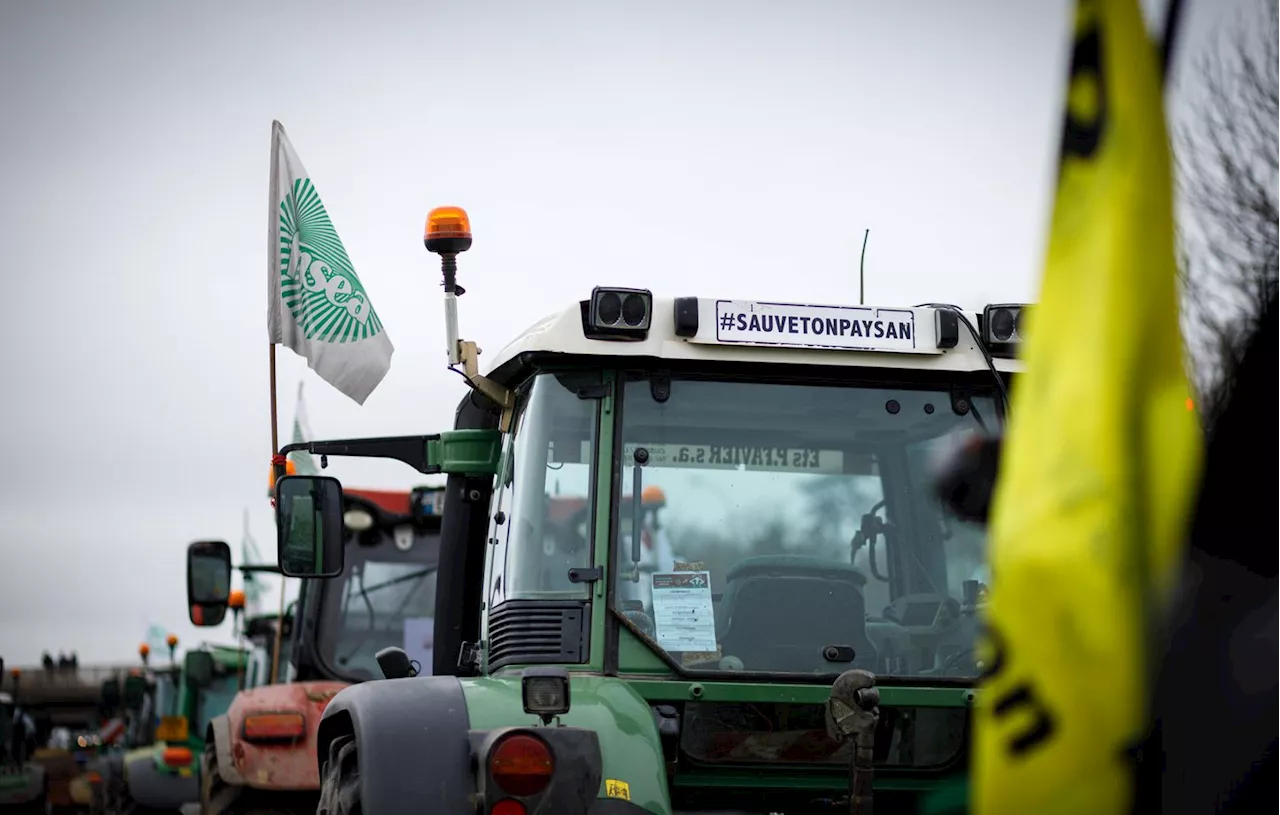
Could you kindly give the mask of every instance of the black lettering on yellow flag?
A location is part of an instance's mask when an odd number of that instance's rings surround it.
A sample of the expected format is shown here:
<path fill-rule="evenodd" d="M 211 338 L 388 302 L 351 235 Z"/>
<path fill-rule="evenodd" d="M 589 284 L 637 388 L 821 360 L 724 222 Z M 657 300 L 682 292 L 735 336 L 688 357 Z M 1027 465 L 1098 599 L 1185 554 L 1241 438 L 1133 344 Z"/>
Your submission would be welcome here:
<path fill-rule="evenodd" d="M 1148 688 L 1146 657 L 1148 620 L 1166 604 L 1184 538 L 1201 457 L 1198 423 L 1186 406 L 1190 394 L 1178 325 L 1170 162 L 1157 51 L 1145 32 L 1137 0 L 1081 0 L 1077 5 L 1058 182 L 1047 259 L 1037 308 L 1029 314 L 1026 368 L 1015 391 L 991 517 L 990 561 L 994 578 L 987 615 L 986 674 L 975 714 L 972 810 L 981 815 L 1028 812 L 1106 815 L 1126 813 L 1133 794 L 1126 750 L 1143 732 Z"/>

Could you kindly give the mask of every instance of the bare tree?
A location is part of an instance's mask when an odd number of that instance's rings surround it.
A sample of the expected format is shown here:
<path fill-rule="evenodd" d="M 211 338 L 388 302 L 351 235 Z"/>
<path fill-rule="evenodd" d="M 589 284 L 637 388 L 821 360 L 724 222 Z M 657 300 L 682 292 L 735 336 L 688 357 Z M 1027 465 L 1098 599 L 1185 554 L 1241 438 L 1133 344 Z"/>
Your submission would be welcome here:
<path fill-rule="evenodd" d="M 1211 423 L 1221 409 L 1224 384 L 1230 382 L 1268 301 L 1276 296 L 1277 278 L 1278 111 L 1277 40 L 1280 24 L 1276 0 L 1261 0 L 1257 14 L 1238 18 L 1220 42 L 1195 58 L 1188 92 L 1192 100 L 1185 115 L 1172 127 L 1178 187 L 1182 209 L 1179 256 L 1184 302 L 1184 330 L 1194 366 L 1202 418 Z"/>

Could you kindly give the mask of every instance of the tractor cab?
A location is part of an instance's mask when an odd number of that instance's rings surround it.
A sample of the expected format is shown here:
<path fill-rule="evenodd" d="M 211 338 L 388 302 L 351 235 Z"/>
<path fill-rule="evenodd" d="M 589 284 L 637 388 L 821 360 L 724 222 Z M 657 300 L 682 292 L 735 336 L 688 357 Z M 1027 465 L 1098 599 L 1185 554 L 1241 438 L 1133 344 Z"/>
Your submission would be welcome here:
<path fill-rule="evenodd" d="M 343 494 L 343 512 L 339 520 L 346 546 L 341 571 L 330 580 L 305 582 L 299 601 L 303 636 L 294 640 L 295 661 L 328 678 L 357 682 L 382 677 L 375 655 L 387 646 L 408 647 L 419 656 L 428 655 L 423 673 L 430 673 L 430 647 L 434 628 L 436 573 L 440 545 L 437 516 L 434 523 L 416 520 L 410 510 L 410 493 L 350 489 Z M 315 557 L 314 550 L 303 557 Z"/>
<path fill-rule="evenodd" d="M 283 449 L 398 459 L 423 473 L 447 474 L 435 619 L 435 677 L 409 684 L 371 683 L 335 696 L 321 725 L 319 758 L 326 788 L 345 791 L 357 764 L 364 809 L 389 812 L 401 805 L 378 793 L 382 777 L 405 805 L 446 810 L 457 801 L 479 800 L 481 812 L 586 811 L 603 798 L 618 812 L 847 812 L 853 796 L 873 793 L 886 811 L 915 811 L 916 798 L 965 768 L 970 706 L 978 673 L 976 610 L 986 592 L 984 529 L 947 513 L 936 493 L 933 467 L 956 447 L 998 431 L 1006 414 L 1024 306 L 996 303 L 974 313 L 944 303 L 899 307 L 795 304 L 710 297 L 661 298 L 644 289 L 602 287 L 533 325 L 479 369 L 477 345 L 457 338 L 457 255 L 471 245 L 466 213 L 445 207 L 428 219 L 427 248 L 442 255 L 449 364 L 472 388 L 459 405 L 454 430 L 428 436 L 301 443 Z M 281 548 L 314 553 L 289 565 L 317 577 L 340 567 L 341 486 L 329 478 L 282 477 L 276 494 Z M 391 710 L 433 721 L 433 745 L 449 743 L 456 726 L 459 756 L 421 763 L 424 746 L 395 728 Z M 520 743 L 525 767 L 542 767 L 538 784 L 503 775 Z M 415 769 L 349 760 L 367 754 L 413 756 Z M 414 675 L 388 654 L 387 677 Z M 459 767 L 473 767 L 459 780 L 443 780 Z"/>
<path fill-rule="evenodd" d="M 246 682 L 245 678 L 251 655 L 249 649 L 220 645 L 205 644 L 186 653 L 183 667 L 179 708 L 188 722 L 189 737 L 185 740 L 192 748 L 197 748 L 212 718 L 225 712 L 235 695 Z"/>

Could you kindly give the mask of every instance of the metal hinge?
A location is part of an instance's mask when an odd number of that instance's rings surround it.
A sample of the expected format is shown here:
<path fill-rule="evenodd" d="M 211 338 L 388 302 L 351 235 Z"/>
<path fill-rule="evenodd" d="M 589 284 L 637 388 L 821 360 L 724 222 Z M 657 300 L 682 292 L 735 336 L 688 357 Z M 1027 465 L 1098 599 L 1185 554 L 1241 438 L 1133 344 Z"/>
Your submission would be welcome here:
<path fill-rule="evenodd" d="M 603 571 L 602 567 L 575 567 L 568 570 L 568 577 L 571 583 L 592 583 L 603 579 Z"/>
<path fill-rule="evenodd" d="M 478 670 L 480 666 L 480 642 L 472 643 L 462 642 L 456 666 L 461 670 Z"/>

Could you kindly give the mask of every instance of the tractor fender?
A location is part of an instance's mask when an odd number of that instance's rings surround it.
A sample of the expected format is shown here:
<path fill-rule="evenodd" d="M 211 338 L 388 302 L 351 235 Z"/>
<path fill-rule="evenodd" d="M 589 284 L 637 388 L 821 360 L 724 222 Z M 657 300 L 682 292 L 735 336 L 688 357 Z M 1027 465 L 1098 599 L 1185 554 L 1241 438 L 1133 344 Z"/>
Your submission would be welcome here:
<path fill-rule="evenodd" d="M 162 771 L 156 765 L 157 759 L 156 750 L 149 750 L 144 753 L 129 755 L 125 760 L 125 775 L 129 797 L 135 802 L 146 808 L 161 810 L 177 810 L 186 804 L 198 802 L 200 798 L 198 775 L 193 772 L 184 775 Z"/>
<path fill-rule="evenodd" d="M 310 681 L 265 686 L 244 690 L 236 695 L 226 714 L 230 767 L 241 779 L 241 785 L 259 790 L 319 790 L 320 783 L 315 755 L 317 730 L 323 713 L 330 702 L 349 683 L 329 681 Z M 303 739 L 283 744 L 257 744 L 244 739 L 244 725 L 246 718 L 257 713 L 296 712 L 302 714 L 306 724 Z M 219 771 L 222 775 L 221 749 L 220 744 Z M 227 774 L 222 774 L 225 780 L 230 780 Z"/>
<path fill-rule="evenodd" d="M 419 815 L 424 812 L 458 815 L 474 812 L 474 804 L 470 799 L 476 788 L 471 774 L 470 721 L 466 699 L 458 679 L 449 675 L 369 681 L 348 687 L 333 698 L 324 713 L 318 732 L 315 772 L 319 773 L 334 739 L 354 734 L 360 778 L 361 809 L 381 815 Z"/>
<path fill-rule="evenodd" d="M 244 786 L 246 782 L 239 772 L 233 759 L 232 748 L 232 736 L 228 717 L 224 714 L 213 718 L 210 723 L 210 738 L 215 750 L 218 774 L 225 783 L 235 786 Z"/>

